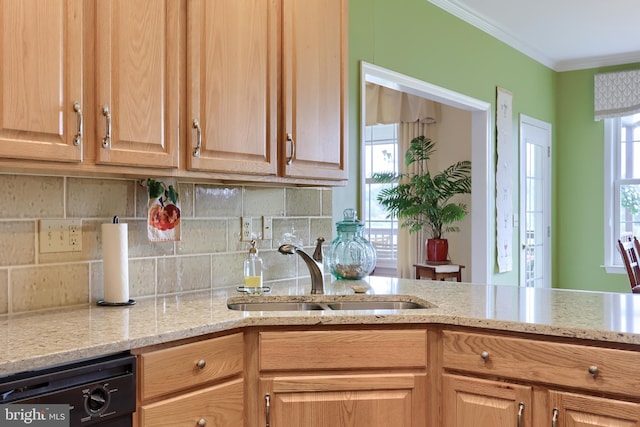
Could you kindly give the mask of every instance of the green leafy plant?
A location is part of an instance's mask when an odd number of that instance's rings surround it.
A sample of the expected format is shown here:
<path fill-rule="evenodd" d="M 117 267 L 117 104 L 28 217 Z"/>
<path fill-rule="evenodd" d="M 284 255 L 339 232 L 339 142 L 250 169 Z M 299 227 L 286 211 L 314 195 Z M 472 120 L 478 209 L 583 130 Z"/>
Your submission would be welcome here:
<path fill-rule="evenodd" d="M 471 161 L 456 162 L 437 174 L 432 175 L 428 168 L 428 161 L 435 151 L 435 142 L 424 136 L 418 136 L 412 140 L 405 154 L 405 162 L 408 168 L 416 162 L 417 169 L 416 173 L 395 174 L 390 172 L 376 173 L 372 176 L 376 183 L 398 184 L 382 189 L 376 199 L 388 212 L 388 217 L 400 219 L 402 227 L 407 227 L 410 233 L 414 233 L 426 227 L 430 230 L 432 238 L 441 239 L 444 232 L 454 232 L 459 231 L 459 227 L 451 225 L 465 218 L 468 212 L 465 203 L 456 203 L 449 201 L 454 195 L 471 193 Z"/>

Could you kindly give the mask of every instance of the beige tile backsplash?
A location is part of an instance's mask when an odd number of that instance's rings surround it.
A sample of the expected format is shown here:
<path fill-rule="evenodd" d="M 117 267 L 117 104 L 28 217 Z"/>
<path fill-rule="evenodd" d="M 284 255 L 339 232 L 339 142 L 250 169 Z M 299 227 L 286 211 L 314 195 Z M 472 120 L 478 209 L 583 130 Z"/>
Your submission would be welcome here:
<path fill-rule="evenodd" d="M 273 217 L 273 240 L 257 240 L 265 268 L 265 280 L 274 281 L 308 275 L 306 268 L 298 258 L 277 253 L 277 247 L 287 234 L 294 234 L 311 251 L 317 236 L 323 236 L 329 244 L 333 230 L 331 189 L 242 186 L 191 182 L 179 182 L 179 188 L 182 213 L 182 239 L 178 242 L 151 243 L 146 237 L 146 188 L 137 179 L 86 178 L 0 174 L 0 185 L 3 189 L 4 202 L 0 208 L 0 314 L 24 312 L 71 305 L 92 304 L 103 297 L 102 240 L 100 225 L 117 215 L 128 224 L 129 262 L 129 290 L 131 298 L 138 298 L 241 285 L 243 279 L 242 266 L 249 244 L 240 241 L 240 216 L 253 216 L 253 232 L 261 238 L 262 214 Z M 39 219 L 82 219 L 82 252 L 39 253 Z"/>

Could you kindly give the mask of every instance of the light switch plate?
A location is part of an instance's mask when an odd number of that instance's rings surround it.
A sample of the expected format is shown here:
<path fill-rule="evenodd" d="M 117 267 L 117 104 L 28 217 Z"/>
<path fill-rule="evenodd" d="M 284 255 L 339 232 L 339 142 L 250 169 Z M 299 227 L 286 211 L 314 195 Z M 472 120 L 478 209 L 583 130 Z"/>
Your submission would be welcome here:
<path fill-rule="evenodd" d="M 263 223 L 263 229 L 262 238 L 265 240 L 271 240 L 272 238 L 272 217 L 268 216 L 264 216 L 262 217 Z"/>
<path fill-rule="evenodd" d="M 78 219 L 62 219 L 50 220 L 40 219 L 39 236 L 39 253 L 46 253 L 71 252 L 78 252 L 82 251 L 82 220 Z"/>

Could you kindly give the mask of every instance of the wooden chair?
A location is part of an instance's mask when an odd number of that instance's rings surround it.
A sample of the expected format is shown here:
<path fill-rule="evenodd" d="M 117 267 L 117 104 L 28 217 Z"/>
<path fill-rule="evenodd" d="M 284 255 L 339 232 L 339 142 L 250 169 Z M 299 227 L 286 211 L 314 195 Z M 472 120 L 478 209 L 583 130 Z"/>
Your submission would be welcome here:
<path fill-rule="evenodd" d="M 638 255 L 640 252 L 640 244 L 636 237 L 625 235 L 623 235 L 618 241 L 619 248 L 623 259 L 628 276 L 632 293 L 640 293 L 640 264 Z"/>

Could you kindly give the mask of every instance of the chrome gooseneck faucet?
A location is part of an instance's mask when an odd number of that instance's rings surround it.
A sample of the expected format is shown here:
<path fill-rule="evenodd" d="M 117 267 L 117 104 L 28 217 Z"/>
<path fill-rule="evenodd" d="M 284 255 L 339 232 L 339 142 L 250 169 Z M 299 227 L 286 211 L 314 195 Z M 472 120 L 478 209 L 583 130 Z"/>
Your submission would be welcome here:
<path fill-rule="evenodd" d="M 299 247 L 291 244 L 283 244 L 278 249 L 279 252 L 286 255 L 290 255 L 296 253 L 302 257 L 306 264 L 309 270 L 311 278 L 311 294 L 324 294 L 324 276 L 321 267 L 323 261 L 322 254 L 322 243 L 324 242 L 324 238 L 317 238 L 316 246 L 313 257 L 310 256 Z"/>

